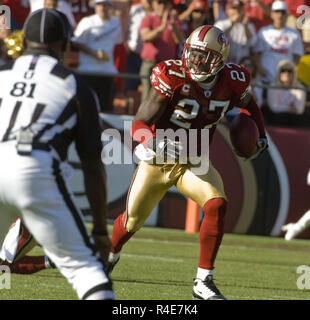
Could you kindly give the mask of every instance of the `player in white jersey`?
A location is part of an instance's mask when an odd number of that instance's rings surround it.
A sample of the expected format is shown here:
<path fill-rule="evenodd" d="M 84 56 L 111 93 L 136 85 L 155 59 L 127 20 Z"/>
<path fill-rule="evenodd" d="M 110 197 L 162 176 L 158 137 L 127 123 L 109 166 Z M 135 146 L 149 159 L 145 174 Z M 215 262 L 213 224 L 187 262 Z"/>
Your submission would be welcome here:
<path fill-rule="evenodd" d="M 11 223 L 19 216 L 37 242 L 71 284 L 80 299 L 114 299 L 111 281 L 104 271 L 104 264 L 111 244 L 107 233 L 106 218 L 106 193 L 104 168 L 101 159 L 101 133 L 98 115 L 98 106 L 96 98 L 91 90 L 81 79 L 65 68 L 61 62 L 68 48 L 68 22 L 60 12 L 50 9 L 42 9 L 31 14 L 26 21 L 24 27 L 26 51 L 22 56 L 0 68 L 0 186 L 0 247 Z M 80 158 L 84 175 L 86 192 L 92 211 L 94 224 L 93 239 L 88 235 L 81 212 L 77 206 L 72 192 L 66 182 L 65 171 L 68 166 L 66 162 L 68 147 L 74 142 Z"/>
<path fill-rule="evenodd" d="M 302 232 L 309 227 L 310 227 L 310 209 L 304 213 L 302 217 L 295 223 L 289 223 L 285 225 L 282 226 L 282 231 L 285 232 L 285 240 L 289 241 L 295 238 Z M 310 168 L 308 174 L 307 179 L 307 183 L 310 187 Z"/>

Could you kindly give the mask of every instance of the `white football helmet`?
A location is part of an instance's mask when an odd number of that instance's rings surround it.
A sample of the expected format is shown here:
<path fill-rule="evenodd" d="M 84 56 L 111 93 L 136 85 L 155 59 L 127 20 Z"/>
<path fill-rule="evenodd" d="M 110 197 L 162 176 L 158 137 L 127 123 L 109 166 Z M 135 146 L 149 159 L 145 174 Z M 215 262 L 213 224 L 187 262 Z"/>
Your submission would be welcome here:
<path fill-rule="evenodd" d="M 224 66 L 224 62 L 227 58 L 229 51 L 229 43 L 224 33 L 218 28 L 212 25 L 204 25 L 195 29 L 188 38 L 184 46 L 182 57 L 183 67 L 194 81 L 204 81 L 209 77 L 213 76 L 219 72 Z"/>

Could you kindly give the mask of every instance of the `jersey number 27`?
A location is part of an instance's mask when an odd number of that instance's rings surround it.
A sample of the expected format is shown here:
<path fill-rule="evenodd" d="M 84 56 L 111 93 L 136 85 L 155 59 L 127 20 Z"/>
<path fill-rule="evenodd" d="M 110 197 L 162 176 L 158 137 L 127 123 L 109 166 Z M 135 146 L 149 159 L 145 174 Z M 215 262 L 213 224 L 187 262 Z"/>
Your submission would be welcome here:
<path fill-rule="evenodd" d="M 195 119 L 198 115 L 199 110 L 200 106 L 198 102 L 193 99 L 188 99 L 186 98 L 179 101 L 177 105 L 178 108 L 174 110 L 170 118 L 170 121 L 178 126 L 186 129 L 190 129 L 192 124 L 191 120 Z M 215 112 L 218 108 L 222 108 L 221 113 L 217 120 L 214 122 L 206 125 L 204 128 L 210 128 L 219 122 L 226 112 L 229 106 L 230 100 L 226 101 L 210 100 L 209 105 L 209 112 Z"/>

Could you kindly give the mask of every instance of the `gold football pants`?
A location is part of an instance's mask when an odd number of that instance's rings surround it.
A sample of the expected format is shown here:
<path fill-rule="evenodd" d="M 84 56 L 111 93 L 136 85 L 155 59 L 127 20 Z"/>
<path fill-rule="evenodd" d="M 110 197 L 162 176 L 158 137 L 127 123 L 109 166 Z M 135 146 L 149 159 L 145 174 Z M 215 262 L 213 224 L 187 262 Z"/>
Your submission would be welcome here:
<path fill-rule="evenodd" d="M 223 198 L 227 200 L 224 189 L 223 183 L 220 175 L 210 162 L 208 172 L 202 175 L 194 174 L 190 169 L 189 165 L 179 164 L 172 164 L 156 165 L 141 161 L 138 166 L 129 189 L 127 197 L 126 210 L 123 217 L 125 220 L 125 227 L 128 232 L 134 232 L 141 228 L 153 209 L 164 196 L 167 191 L 171 186 L 175 185 L 180 192 L 187 197 L 198 203 L 201 208 L 209 200 L 215 198 Z"/>

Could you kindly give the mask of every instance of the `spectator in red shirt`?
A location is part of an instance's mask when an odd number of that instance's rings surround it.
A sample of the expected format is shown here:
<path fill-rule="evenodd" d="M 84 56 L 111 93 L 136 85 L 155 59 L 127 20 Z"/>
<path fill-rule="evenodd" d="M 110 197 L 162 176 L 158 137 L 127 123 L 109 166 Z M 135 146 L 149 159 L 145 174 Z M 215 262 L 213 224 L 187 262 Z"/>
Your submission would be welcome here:
<path fill-rule="evenodd" d="M 22 29 L 24 23 L 30 11 L 29 3 L 28 0 L 3 0 L 3 5 L 6 5 L 10 7 L 11 11 L 11 27 L 13 30 L 17 30 Z"/>
<path fill-rule="evenodd" d="M 71 4 L 72 12 L 74 16 L 76 23 L 78 24 L 82 18 L 90 15 L 94 13 L 94 9 L 89 5 L 90 0 L 70 0 Z"/>
<path fill-rule="evenodd" d="M 141 54 L 142 63 L 140 70 L 140 75 L 144 77 L 141 81 L 142 85 L 142 100 L 145 99 L 150 88 L 149 78 L 144 78 L 150 75 L 153 67 L 160 61 L 170 59 L 177 56 L 177 45 L 183 42 L 184 38 L 183 32 L 181 30 L 181 24 L 177 17 L 177 13 L 176 10 L 171 9 L 171 5 L 169 0 L 152 0 L 153 13 L 145 16 L 141 23 L 140 32 L 143 43 Z"/>
<path fill-rule="evenodd" d="M 198 27 L 205 24 L 211 24 L 208 18 L 209 18 L 208 13 L 207 1 L 203 0 L 194 0 L 189 4 L 188 8 L 179 15 L 179 19 L 183 22 L 183 30 L 186 38 L 190 35 L 192 31 L 196 29 Z"/>
<path fill-rule="evenodd" d="M 270 11 L 270 9 L 273 2 L 273 0 L 243 0 L 244 4 L 244 11 L 245 15 L 250 17 L 250 21 L 254 24 L 257 32 L 261 27 L 268 25 L 272 22 L 270 16 L 271 9 Z"/>
<path fill-rule="evenodd" d="M 286 22 L 286 26 L 296 29 L 299 31 L 302 37 L 304 42 L 307 42 L 305 38 L 305 32 L 310 31 L 309 28 L 301 29 L 297 27 L 297 18 L 301 16 L 301 12 L 298 13 L 297 8 L 300 6 L 307 5 L 309 8 L 310 4 L 310 1 L 304 0 L 285 0 L 286 5 L 287 3 L 288 11 L 288 16 Z"/>
<path fill-rule="evenodd" d="M 309 0 L 284 0 L 284 1 L 287 5 L 289 13 L 290 14 L 296 17 L 299 17 L 300 15 L 301 14 L 297 13 L 297 8 L 302 5 L 310 5 Z"/>

